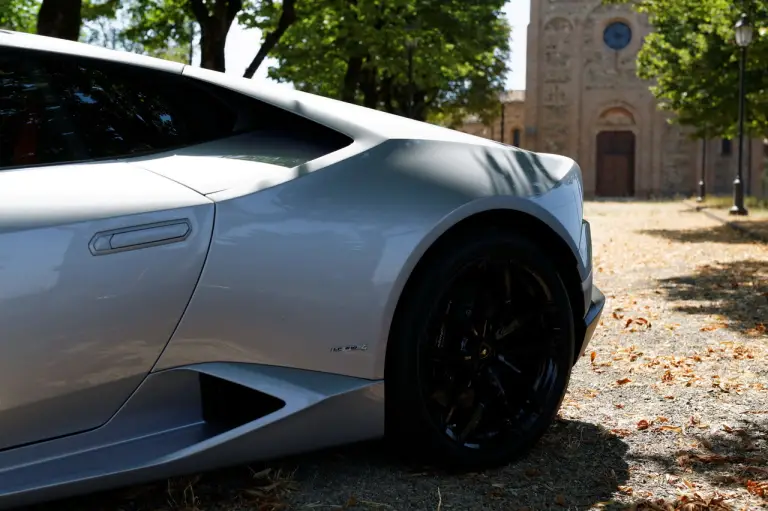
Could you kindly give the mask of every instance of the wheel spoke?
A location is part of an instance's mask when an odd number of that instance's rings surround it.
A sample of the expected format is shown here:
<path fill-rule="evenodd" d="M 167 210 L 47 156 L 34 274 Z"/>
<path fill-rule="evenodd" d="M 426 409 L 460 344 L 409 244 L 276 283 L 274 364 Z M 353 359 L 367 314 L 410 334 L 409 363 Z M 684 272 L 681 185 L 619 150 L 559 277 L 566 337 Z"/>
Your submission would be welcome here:
<path fill-rule="evenodd" d="M 558 328 L 560 315 L 540 281 L 503 258 L 486 258 L 473 265 L 466 266 L 441 301 L 436 317 L 429 322 L 429 335 L 422 346 L 420 374 L 424 375 L 424 395 L 429 398 L 429 410 L 439 430 L 456 442 L 473 449 L 497 446 L 511 438 L 519 438 L 542 413 L 554 381 L 550 376 L 558 370 L 557 362 L 553 362 L 552 337 Z"/>
<path fill-rule="evenodd" d="M 478 403 L 473 412 L 468 422 L 463 429 L 458 437 L 458 441 L 461 443 L 465 443 L 470 434 L 476 430 L 482 419 L 485 407 L 483 403 Z"/>

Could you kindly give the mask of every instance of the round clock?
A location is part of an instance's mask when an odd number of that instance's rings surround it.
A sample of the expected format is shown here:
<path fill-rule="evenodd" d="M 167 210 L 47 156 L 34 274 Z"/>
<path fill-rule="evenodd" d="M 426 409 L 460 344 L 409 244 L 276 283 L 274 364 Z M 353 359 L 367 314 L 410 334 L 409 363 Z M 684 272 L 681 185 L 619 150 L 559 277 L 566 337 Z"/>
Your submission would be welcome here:
<path fill-rule="evenodd" d="M 632 37 L 632 30 L 625 22 L 612 22 L 604 29 L 604 43 L 610 48 L 614 50 L 621 50 L 627 47 L 631 41 Z"/>

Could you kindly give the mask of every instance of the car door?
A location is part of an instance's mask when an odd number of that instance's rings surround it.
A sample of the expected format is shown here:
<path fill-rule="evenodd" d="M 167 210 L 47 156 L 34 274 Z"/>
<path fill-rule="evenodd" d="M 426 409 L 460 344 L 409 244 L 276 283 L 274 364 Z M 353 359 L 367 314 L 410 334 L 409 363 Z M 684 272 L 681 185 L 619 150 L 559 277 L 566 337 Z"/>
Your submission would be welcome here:
<path fill-rule="evenodd" d="M 95 428 L 105 423 L 135 390 L 160 355 L 191 298 L 207 254 L 213 226 L 214 203 L 189 188 L 123 160 L 129 156 L 197 143 L 230 133 L 235 119 L 213 98 L 169 71 L 137 68 L 109 62 L 10 48 L 0 48 L 0 450 Z"/>

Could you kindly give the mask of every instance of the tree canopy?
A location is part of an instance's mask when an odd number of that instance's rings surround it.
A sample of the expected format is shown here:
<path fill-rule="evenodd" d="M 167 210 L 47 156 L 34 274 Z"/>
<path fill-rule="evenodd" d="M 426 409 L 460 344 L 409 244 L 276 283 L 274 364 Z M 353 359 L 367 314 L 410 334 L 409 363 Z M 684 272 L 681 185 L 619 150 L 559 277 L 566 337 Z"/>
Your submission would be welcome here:
<path fill-rule="evenodd" d="M 750 2 L 734 2 L 730 0 L 641 0 L 633 2 L 635 10 L 647 14 L 655 30 L 645 40 L 638 57 L 638 77 L 651 81 L 650 89 L 660 103 L 661 108 L 676 113 L 673 121 L 693 127 L 695 136 L 717 136 L 730 137 L 736 134 L 739 96 L 738 81 L 740 50 L 735 43 L 734 26 L 744 9 L 749 16 L 754 29 L 754 39 L 748 49 L 746 70 L 747 128 L 751 134 L 765 136 L 768 132 L 768 58 L 768 35 L 763 28 L 768 26 L 768 0 L 754 0 Z M 619 0 L 604 0 L 608 3 L 626 3 Z"/>
<path fill-rule="evenodd" d="M 276 58 L 280 64 L 269 71 L 272 78 L 293 84 L 299 89 L 419 119 L 455 124 L 469 114 L 494 117 L 507 72 L 510 29 L 502 10 L 506 0 L 259 0 L 47 0 L 0 0 L 0 25 L 17 30 L 31 31 L 68 39 L 80 39 L 93 44 L 153 55 L 184 62 L 189 58 L 191 45 L 199 44 L 202 67 L 225 71 L 225 43 L 234 19 L 244 27 L 261 29 L 263 43 L 244 75 L 250 78 L 268 55 Z"/>
<path fill-rule="evenodd" d="M 24 32 L 34 32 L 37 21 L 37 15 L 40 5 L 39 1 L 35 0 L 0 0 L 0 28 Z"/>
<path fill-rule="evenodd" d="M 509 51 L 510 28 L 501 10 L 506 0 L 471 2 L 459 0 L 300 0 L 297 6 L 297 20 L 285 34 L 273 54 L 280 64 L 269 72 L 274 79 L 291 82 L 299 89 L 421 119 L 439 120 L 451 124 L 469 113 L 487 114 L 498 102 L 498 96 L 503 90 Z"/>

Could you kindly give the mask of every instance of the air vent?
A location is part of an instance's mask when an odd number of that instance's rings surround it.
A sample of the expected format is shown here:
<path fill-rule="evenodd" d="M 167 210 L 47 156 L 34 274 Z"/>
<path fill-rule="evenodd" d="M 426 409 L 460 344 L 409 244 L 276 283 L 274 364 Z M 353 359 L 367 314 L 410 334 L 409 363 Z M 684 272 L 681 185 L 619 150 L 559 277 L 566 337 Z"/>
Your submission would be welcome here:
<path fill-rule="evenodd" d="M 199 378 L 201 391 L 202 411 L 203 419 L 217 430 L 229 430 L 259 419 L 277 411 L 285 406 L 285 402 L 278 398 L 250 388 L 216 377 L 200 373 Z"/>

